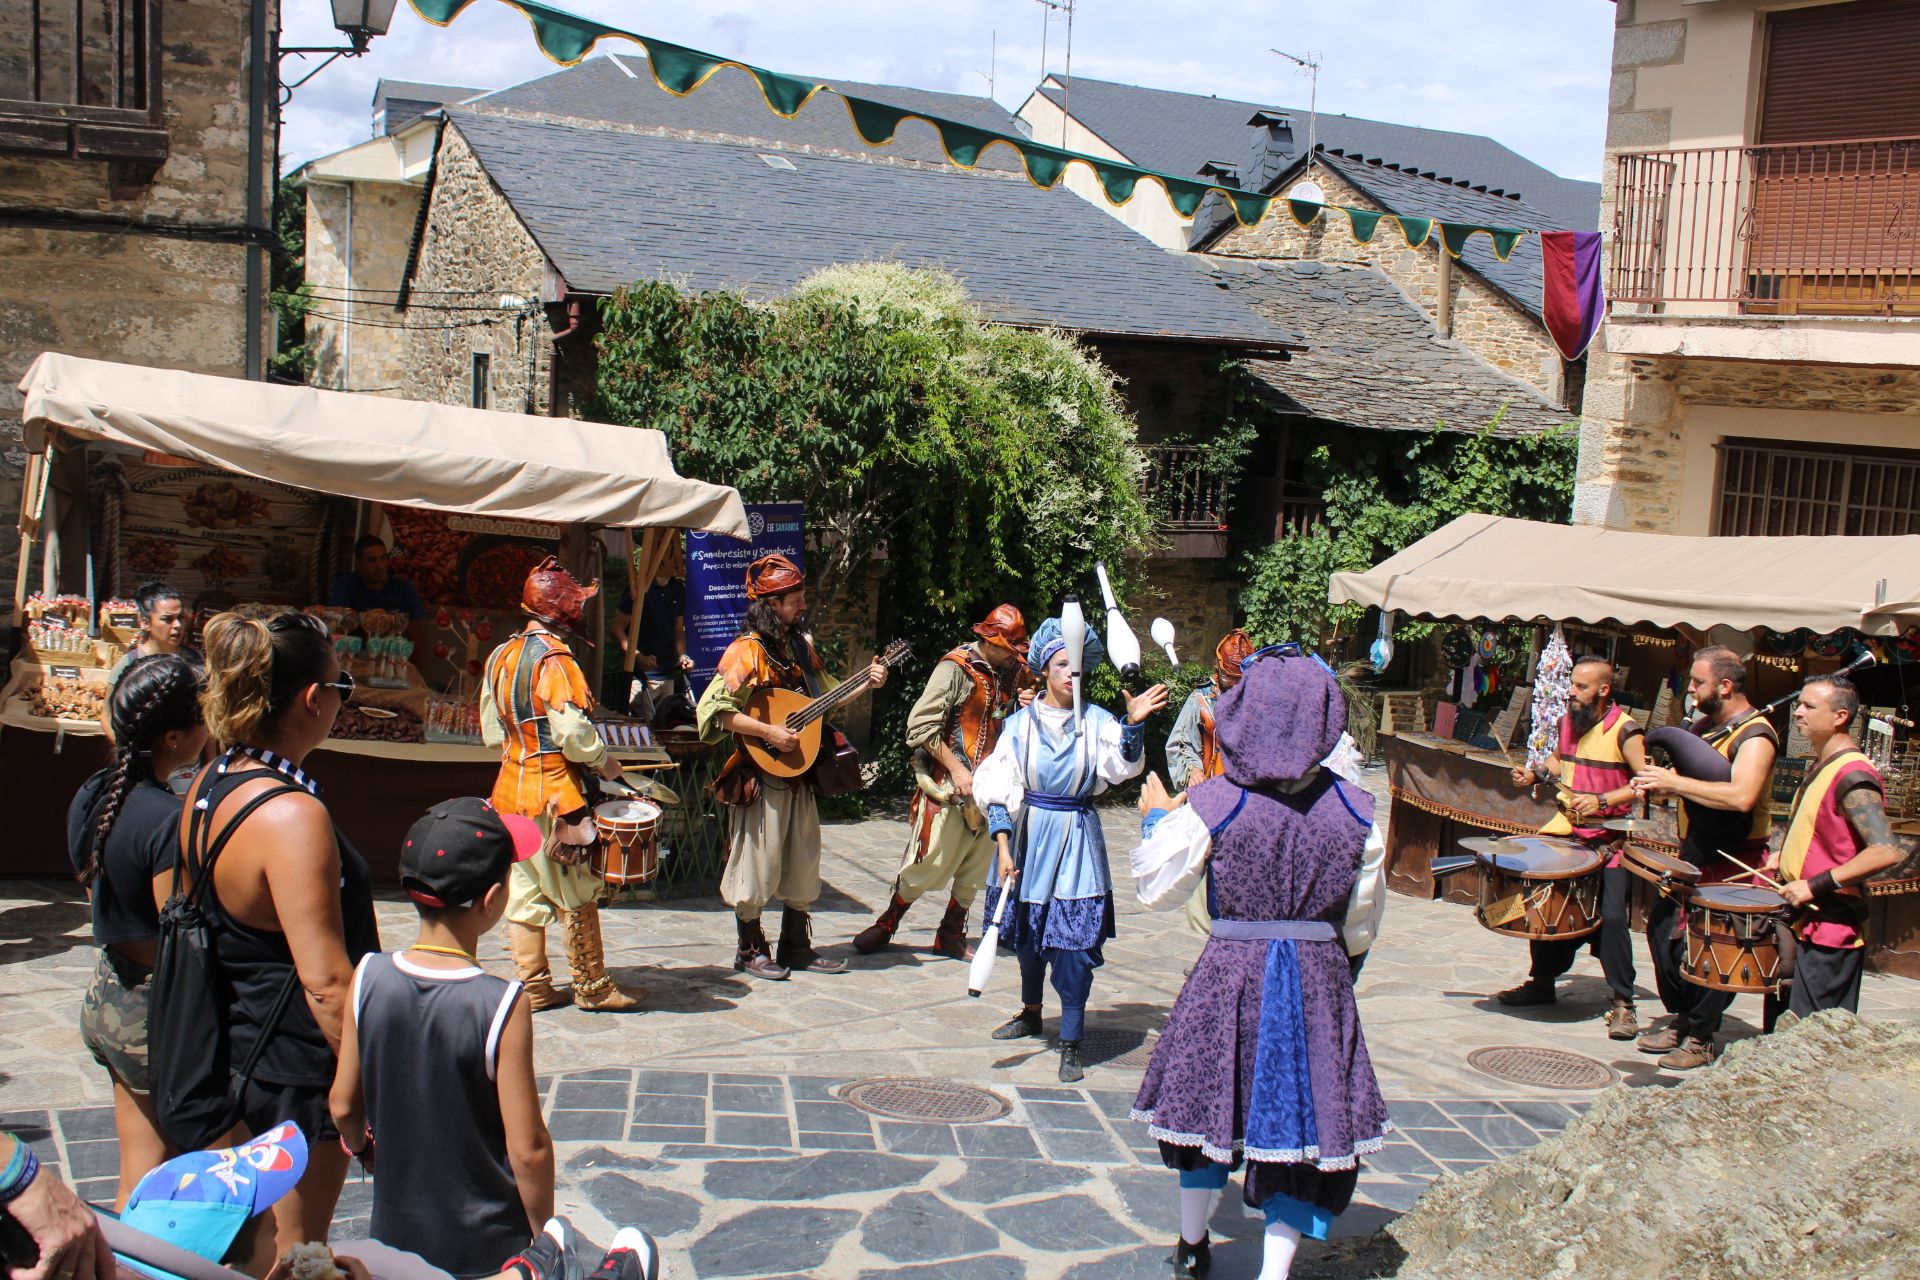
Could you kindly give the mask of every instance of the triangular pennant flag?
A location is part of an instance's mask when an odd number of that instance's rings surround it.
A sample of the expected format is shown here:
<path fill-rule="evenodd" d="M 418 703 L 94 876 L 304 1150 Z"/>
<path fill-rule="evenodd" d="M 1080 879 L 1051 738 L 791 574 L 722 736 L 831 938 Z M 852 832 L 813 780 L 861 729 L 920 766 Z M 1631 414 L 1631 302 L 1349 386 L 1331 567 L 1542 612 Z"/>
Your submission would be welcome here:
<path fill-rule="evenodd" d="M 642 42 L 647 51 L 649 66 L 656 81 L 663 89 L 678 96 L 690 94 L 722 65 L 723 60 L 696 50 L 652 38 L 646 38 Z"/>
<path fill-rule="evenodd" d="M 1441 222 L 1438 226 L 1443 245 L 1448 254 L 1456 259 L 1461 256 L 1468 238 L 1476 232 L 1485 229 L 1477 225 Z"/>
<path fill-rule="evenodd" d="M 968 168 L 976 167 L 982 151 L 999 136 L 990 131 L 953 121 L 940 120 L 933 123 L 940 136 L 943 147 L 955 164 Z"/>
<path fill-rule="evenodd" d="M 1019 148 L 1027 175 L 1034 184 L 1045 189 L 1051 189 L 1059 182 L 1073 153 L 1054 147 L 1029 142 L 1022 144 Z"/>
<path fill-rule="evenodd" d="M 505 0 L 526 16 L 534 29 L 536 41 L 542 52 L 553 61 L 563 66 L 571 66 L 584 59 L 600 39 L 610 36 L 627 36 L 623 31 L 576 15 L 525 0 Z"/>
<path fill-rule="evenodd" d="M 1393 215 L 1401 228 L 1404 240 L 1409 248 L 1419 248 L 1425 245 L 1431 236 L 1434 224 L 1434 219 L 1399 215 Z"/>
<path fill-rule="evenodd" d="M 1178 179 L 1162 176 L 1159 180 L 1176 212 L 1183 218 L 1191 218 L 1197 211 L 1201 203 L 1212 188 L 1208 184 L 1196 180 Z"/>
<path fill-rule="evenodd" d="M 1526 233 L 1523 229 L 1503 228 L 1486 228 L 1492 243 L 1497 260 L 1504 262 L 1508 260 L 1518 243 Z"/>
<path fill-rule="evenodd" d="M 784 118 L 791 118 L 801 110 L 813 95 L 827 87 L 819 83 L 756 68 L 748 68 L 758 82 L 770 108 Z"/>
<path fill-rule="evenodd" d="M 1138 181 L 1143 171 L 1132 167 L 1097 161 L 1089 161 L 1108 201 L 1116 205 L 1123 205 L 1132 198 Z"/>
<path fill-rule="evenodd" d="M 425 21 L 443 27 L 448 25 L 474 0 L 410 0 L 411 8 Z"/>
<path fill-rule="evenodd" d="M 1260 222 L 1266 215 L 1272 205 L 1272 198 L 1240 191 L 1227 191 L 1227 197 L 1233 206 L 1237 220 L 1244 226 L 1253 226 Z"/>
<path fill-rule="evenodd" d="M 1543 268 L 1543 319 L 1559 351 L 1568 360 L 1578 359 L 1588 348 L 1601 325 L 1606 305 L 1601 277 L 1601 232 L 1546 231 L 1540 233 Z"/>
<path fill-rule="evenodd" d="M 1342 211 L 1348 216 L 1353 236 L 1357 243 L 1365 244 L 1370 243 L 1376 232 L 1383 213 L 1342 206 Z"/>
<path fill-rule="evenodd" d="M 842 95 L 842 99 L 857 132 L 865 143 L 876 146 L 886 145 L 892 141 L 900 123 L 912 113 L 904 109 L 862 98 Z"/>
<path fill-rule="evenodd" d="M 1325 206 L 1317 202 L 1290 198 L 1285 201 L 1289 212 L 1295 222 L 1302 226 L 1307 226 L 1321 216 Z"/>

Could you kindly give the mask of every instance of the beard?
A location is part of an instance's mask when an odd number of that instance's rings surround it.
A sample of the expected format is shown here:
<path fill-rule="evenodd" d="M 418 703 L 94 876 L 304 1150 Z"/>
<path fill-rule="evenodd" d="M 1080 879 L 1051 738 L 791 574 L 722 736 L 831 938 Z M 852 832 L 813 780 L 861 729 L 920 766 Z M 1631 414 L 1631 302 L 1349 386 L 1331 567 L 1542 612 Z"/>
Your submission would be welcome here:
<path fill-rule="evenodd" d="M 1710 718 L 1716 718 L 1724 707 L 1724 700 L 1717 696 L 1710 696 L 1705 698 L 1697 698 L 1695 702 L 1695 710 Z"/>
<path fill-rule="evenodd" d="M 1568 712 L 1576 733 L 1576 739 L 1582 737 L 1599 723 L 1606 713 L 1607 705 L 1605 700 L 1597 699 L 1591 704 L 1584 704 L 1576 700 L 1570 703 Z"/>

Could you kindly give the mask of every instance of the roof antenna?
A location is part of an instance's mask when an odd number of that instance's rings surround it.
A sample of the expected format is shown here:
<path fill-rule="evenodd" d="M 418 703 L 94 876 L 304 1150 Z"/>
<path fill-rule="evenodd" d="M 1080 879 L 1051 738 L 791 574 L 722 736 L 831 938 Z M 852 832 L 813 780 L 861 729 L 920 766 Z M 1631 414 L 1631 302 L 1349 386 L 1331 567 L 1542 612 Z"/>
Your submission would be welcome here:
<path fill-rule="evenodd" d="M 996 99 L 997 51 L 997 29 L 990 33 L 990 69 L 988 73 L 979 73 L 976 68 L 975 74 L 980 75 L 987 81 L 989 89 L 989 99 Z"/>
<path fill-rule="evenodd" d="M 1070 113 L 1072 28 L 1076 0 L 1036 0 L 1043 8 L 1042 77 L 1043 82 L 1045 77 L 1047 34 L 1047 26 L 1054 11 L 1065 11 L 1067 23 L 1065 63 L 1060 146 L 1066 147 L 1067 117 Z"/>
<path fill-rule="evenodd" d="M 1310 75 L 1310 104 L 1308 144 L 1306 166 L 1309 178 L 1316 159 L 1317 108 L 1317 78 L 1321 63 L 1321 55 L 1315 52 L 1304 56 L 1298 56 L 1270 47 L 1271 52 L 1292 62 Z"/>

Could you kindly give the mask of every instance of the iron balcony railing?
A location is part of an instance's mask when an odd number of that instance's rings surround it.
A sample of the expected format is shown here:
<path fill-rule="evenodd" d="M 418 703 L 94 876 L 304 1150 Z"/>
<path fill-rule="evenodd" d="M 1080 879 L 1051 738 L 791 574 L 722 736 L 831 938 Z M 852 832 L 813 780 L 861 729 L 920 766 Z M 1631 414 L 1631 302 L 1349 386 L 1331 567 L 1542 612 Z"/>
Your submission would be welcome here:
<path fill-rule="evenodd" d="M 1617 304 L 1716 304 L 1743 314 L 1920 314 L 1920 137 L 1803 144 L 1755 145 L 1627 153 L 1617 157 L 1609 296 Z"/>
<path fill-rule="evenodd" d="M 1210 473 L 1204 464 L 1204 450 L 1190 446 L 1149 445 L 1144 447 L 1149 460 L 1146 489 L 1149 505 L 1159 514 L 1163 529 L 1174 532 L 1216 532 L 1225 530 L 1228 495 L 1227 477 Z"/>

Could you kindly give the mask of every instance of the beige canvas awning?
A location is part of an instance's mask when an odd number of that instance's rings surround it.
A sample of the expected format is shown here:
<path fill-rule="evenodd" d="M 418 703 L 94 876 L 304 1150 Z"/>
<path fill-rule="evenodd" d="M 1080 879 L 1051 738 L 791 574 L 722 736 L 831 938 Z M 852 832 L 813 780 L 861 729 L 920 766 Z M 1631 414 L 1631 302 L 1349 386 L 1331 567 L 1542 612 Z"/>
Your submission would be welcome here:
<path fill-rule="evenodd" d="M 1849 627 L 1874 635 L 1893 635 L 1920 621 L 1920 537 L 1692 537 L 1544 523 L 1476 514 L 1461 517 L 1366 572 L 1334 574 L 1330 587 L 1331 602 L 1367 605 L 1440 620 L 1616 622 L 1671 627 L 1834 631 Z"/>
<path fill-rule="evenodd" d="M 652 430 L 427 403 L 112 363 L 49 352 L 38 356 L 21 384 L 26 447 L 44 453 L 49 431 L 161 453 L 312 491 L 405 506 L 549 523 L 683 528 L 749 537 L 744 508 L 735 489 L 677 475 L 660 432 Z"/>

